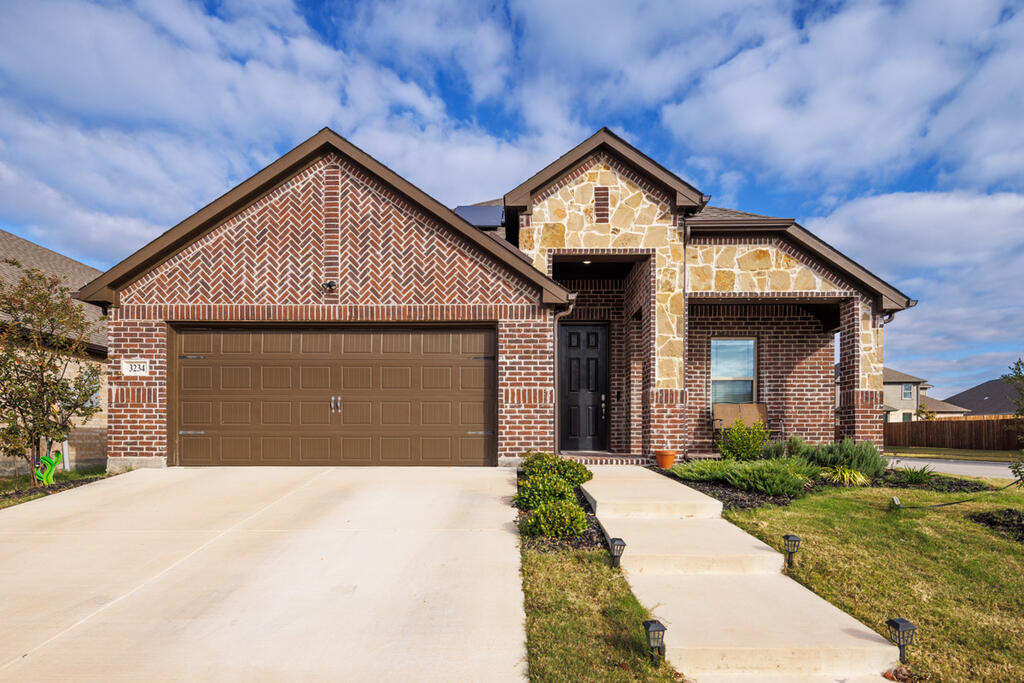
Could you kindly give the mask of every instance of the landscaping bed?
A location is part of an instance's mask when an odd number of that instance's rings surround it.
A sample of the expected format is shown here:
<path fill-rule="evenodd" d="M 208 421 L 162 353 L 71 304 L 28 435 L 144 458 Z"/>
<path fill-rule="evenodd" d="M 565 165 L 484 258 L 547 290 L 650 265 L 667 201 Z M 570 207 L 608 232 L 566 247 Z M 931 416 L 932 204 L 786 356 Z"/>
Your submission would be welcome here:
<path fill-rule="evenodd" d="M 787 496 L 770 495 L 754 491 L 746 491 L 724 484 L 711 482 L 682 479 L 671 470 L 663 470 L 650 465 L 651 470 L 673 479 L 722 502 L 725 509 L 750 509 L 768 505 L 788 505 L 793 499 Z"/>
<path fill-rule="evenodd" d="M 1007 509 L 971 513 L 970 518 L 980 524 L 1003 533 L 1020 543 L 1024 543 L 1024 512 L 1020 509 L 1007 508 Z"/>
<path fill-rule="evenodd" d="M 56 482 L 48 486 L 32 487 L 30 475 L 16 475 L 5 477 L 0 477 L 0 509 L 70 489 L 104 479 L 108 476 L 102 467 L 68 472 L 60 471 L 55 473 Z"/>
<path fill-rule="evenodd" d="M 538 552 L 553 552 L 563 550 L 608 550 L 607 542 L 591 506 L 577 486 L 574 491 L 577 502 L 583 509 L 586 515 L 587 527 L 579 537 L 561 538 L 553 538 L 541 536 L 521 536 L 523 548 Z M 518 517 L 519 521 L 529 514 L 527 510 L 518 510 Z M 525 479 L 521 474 L 519 480 Z"/>
<path fill-rule="evenodd" d="M 913 488 L 948 493 L 974 493 L 993 489 L 989 485 L 979 480 L 962 478 L 938 474 L 932 474 L 923 482 L 908 480 L 908 474 L 905 470 L 896 469 L 887 471 L 883 476 L 872 481 L 872 486 L 905 489 Z"/>

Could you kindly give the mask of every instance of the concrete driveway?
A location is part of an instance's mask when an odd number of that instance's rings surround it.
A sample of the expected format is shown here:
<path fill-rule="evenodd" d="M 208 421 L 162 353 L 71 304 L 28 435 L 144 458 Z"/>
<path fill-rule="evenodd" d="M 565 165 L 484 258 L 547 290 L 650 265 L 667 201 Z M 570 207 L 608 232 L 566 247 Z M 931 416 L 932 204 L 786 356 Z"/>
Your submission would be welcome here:
<path fill-rule="evenodd" d="M 920 468 L 927 465 L 937 472 L 963 476 L 1001 478 L 1012 479 L 1013 475 L 1007 463 L 984 461 L 922 458 L 901 458 L 897 456 L 889 456 L 889 461 L 892 466 L 902 468 Z"/>
<path fill-rule="evenodd" d="M 137 471 L 0 511 L 0 680 L 445 680 L 521 680 L 526 671 L 520 561 L 510 499 L 514 492 L 514 471 L 482 468 L 179 468 Z"/>

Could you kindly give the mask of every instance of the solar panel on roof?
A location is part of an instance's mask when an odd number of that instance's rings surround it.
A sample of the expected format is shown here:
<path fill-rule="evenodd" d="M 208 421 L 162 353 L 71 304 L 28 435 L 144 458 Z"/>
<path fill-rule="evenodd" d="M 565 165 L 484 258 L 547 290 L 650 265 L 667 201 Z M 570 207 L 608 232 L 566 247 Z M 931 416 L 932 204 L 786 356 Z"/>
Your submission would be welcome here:
<path fill-rule="evenodd" d="M 455 208 L 455 213 L 468 222 L 473 225 L 480 228 L 494 228 L 501 227 L 504 222 L 504 206 L 459 206 Z"/>

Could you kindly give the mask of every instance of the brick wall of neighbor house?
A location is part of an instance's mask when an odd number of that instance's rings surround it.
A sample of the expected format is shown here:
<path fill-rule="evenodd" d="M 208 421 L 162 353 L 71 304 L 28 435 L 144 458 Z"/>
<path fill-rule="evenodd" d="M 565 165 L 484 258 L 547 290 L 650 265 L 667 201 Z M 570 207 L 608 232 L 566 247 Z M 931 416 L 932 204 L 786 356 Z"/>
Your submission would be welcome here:
<path fill-rule="evenodd" d="M 833 418 L 834 393 L 832 386 L 834 354 L 833 334 L 823 331 L 820 322 L 796 304 L 727 304 L 693 303 L 690 307 L 687 351 L 688 393 L 687 420 L 692 437 L 691 449 L 696 452 L 710 452 L 712 448 L 710 385 L 710 350 L 712 337 L 754 337 L 757 341 L 757 400 L 767 404 L 769 421 L 773 427 L 780 426 L 784 434 L 798 434 L 811 443 L 831 441 L 834 435 Z"/>
<path fill-rule="evenodd" d="M 121 291 L 120 307 L 112 309 L 108 329 L 110 360 L 109 456 L 165 456 L 167 403 L 166 370 L 168 321 L 416 322 L 420 321 L 497 322 L 498 339 L 498 456 L 515 455 L 528 448 L 552 449 L 553 426 L 552 310 L 540 306 L 535 286 L 503 267 L 474 245 L 427 216 L 365 172 L 337 155 L 325 155 Z M 154 373 L 148 378 L 126 378 L 118 373 L 121 358 L 148 357 Z M 328 279 L 339 282 L 336 291 L 325 294 L 319 285 Z"/>

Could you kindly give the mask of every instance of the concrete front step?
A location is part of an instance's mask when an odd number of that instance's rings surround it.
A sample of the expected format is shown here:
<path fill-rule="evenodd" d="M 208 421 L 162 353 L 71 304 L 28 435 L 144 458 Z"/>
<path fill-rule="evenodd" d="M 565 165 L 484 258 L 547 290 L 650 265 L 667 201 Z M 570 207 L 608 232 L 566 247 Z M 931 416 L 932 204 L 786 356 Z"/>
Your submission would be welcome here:
<path fill-rule="evenodd" d="M 644 518 L 601 515 L 599 520 L 608 538 L 621 537 L 628 543 L 621 562 L 622 567 L 631 574 L 646 573 L 685 574 L 739 574 L 780 573 L 784 563 L 784 555 L 723 519 L 687 518 Z"/>
<path fill-rule="evenodd" d="M 593 466 L 594 478 L 581 487 L 585 495 L 600 518 L 619 516 L 640 517 L 684 517 L 715 518 L 720 517 L 722 509 L 721 502 L 644 468 L 636 466 Z"/>
<path fill-rule="evenodd" d="M 753 673 L 749 674 L 715 674 L 701 675 L 697 683 L 881 683 L 887 679 L 877 674 L 857 676 L 840 675 L 836 674 L 806 675 L 766 675 L 762 673 Z"/>
<path fill-rule="evenodd" d="M 674 575 L 638 574 L 628 577 L 636 597 L 666 625 L 667 656 L 673 667 L 699 682 L 739 674 L 761 681 L 772 675 L 805 680 L 812 676 L 824 680 L 850 680 L 856 677 L 876 677 L 898 665 L 898 650 L 881 636 L 784 575 Z"/>

